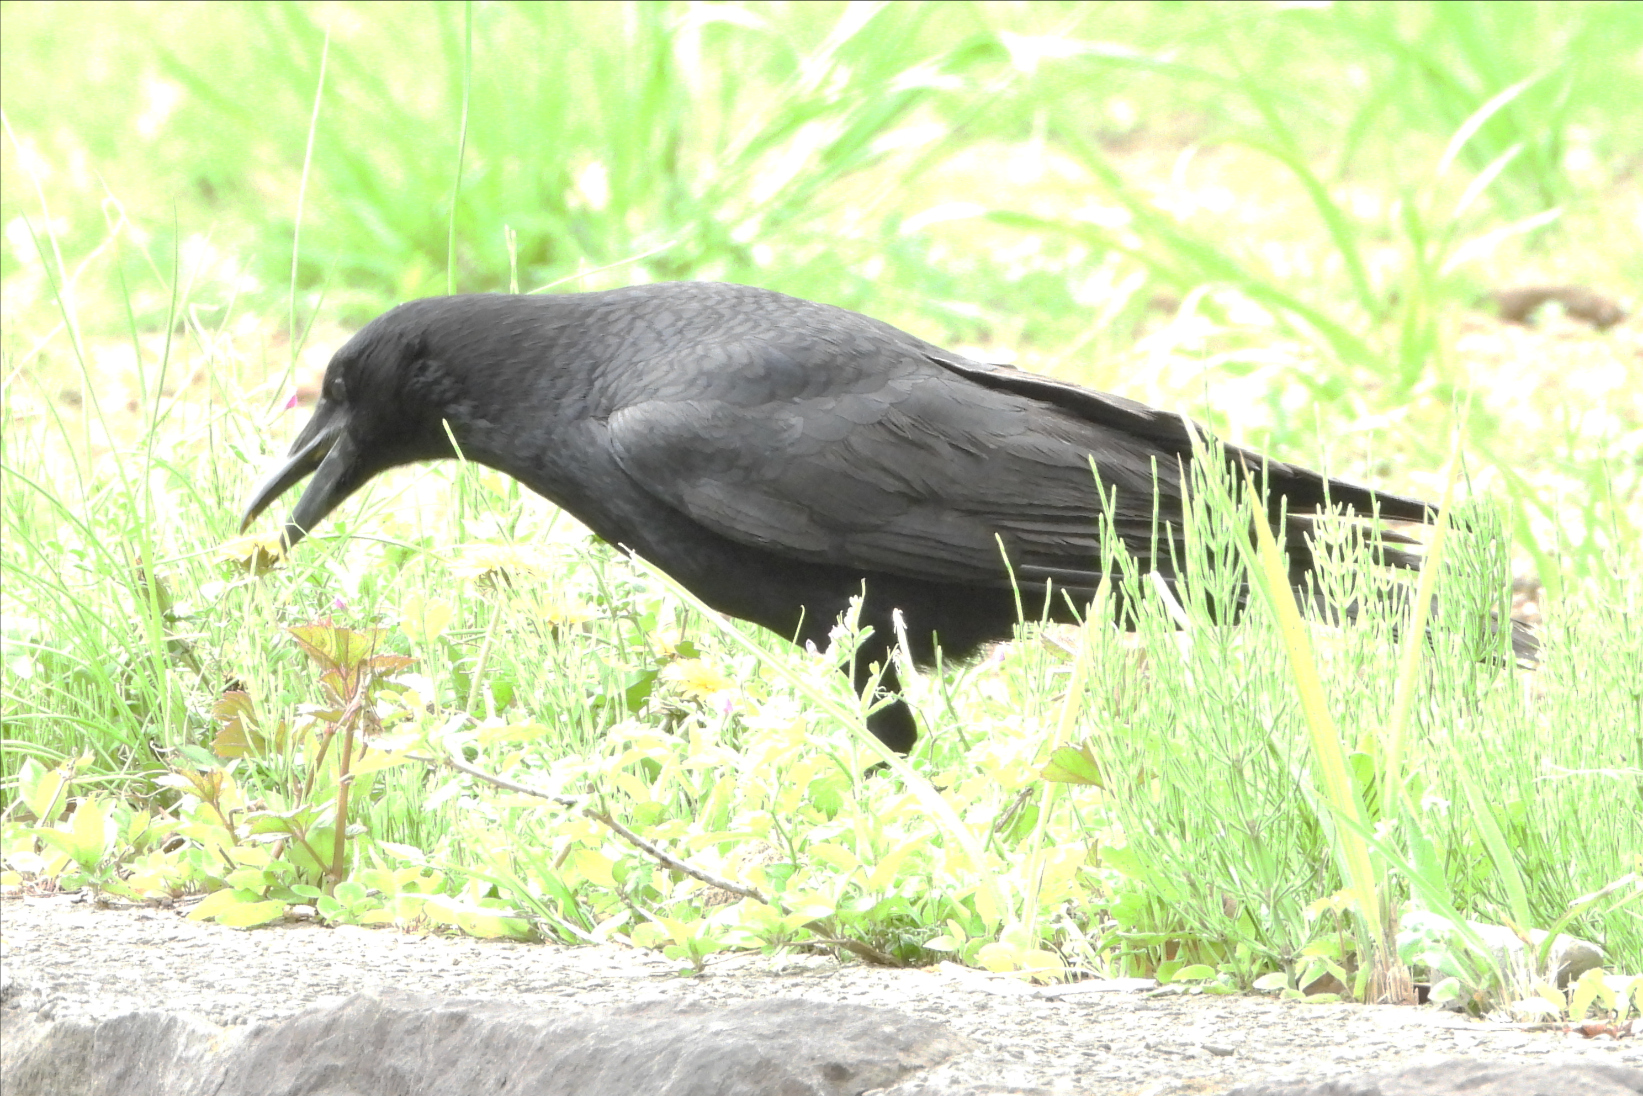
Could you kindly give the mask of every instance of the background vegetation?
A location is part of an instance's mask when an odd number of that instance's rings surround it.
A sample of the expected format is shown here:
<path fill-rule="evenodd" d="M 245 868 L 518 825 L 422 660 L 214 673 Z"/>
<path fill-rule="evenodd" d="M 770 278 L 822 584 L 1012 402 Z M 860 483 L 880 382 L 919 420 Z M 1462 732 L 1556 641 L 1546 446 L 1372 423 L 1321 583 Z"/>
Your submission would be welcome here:
<path fill-rule="evenodd" d="M 1643 969 L 1642 356 L 1636 319 L 1597 332 L 1549 307 L 1522 328 L 1493 319 L 1488 293 L 1509 284 L 1572 282 L 1628 298 L 1642 282 L 1643 10 L 1633 4 L 1431 4 L 4 4 L 4 21 L 4 777 L 6 886 L 84 885 L 139 898 L 208 894 L 194 914 L 254 925 L 310 903 L 324 918 L 659 946 L 696 965 L 721 947 L 830 946 L 914 962 L 944 955 L 1002 970 L 1156 974 L 1184 985 L 1364 994 L 1392 951 L 1474 1003 L 1525 998 L 1536 972 L 1503 970 L 1466 924 L 1569 930 L 1606 947 L 1610 972 Z M 908 768 L 864 777 L 872 751 L 832 656 L 814 656 L 710 615 L 501 476 L 457 465 L 388 475 L 279 567 L 234 528 L 247 485 L 293 435 L 327 355 L 351 329 L 400 299 L 449 291 L 577 290 L 676 278 L 733 279 L 859 309 L 951 346 L 1193 413 L 1233 440 L 1408 493 L 1439 497 L 1456 435 L 1462 514 L 1441 572 L 1435 640 L 1405 672 L 1390 617 L 1286 646 L 1277 597 L 1238 631 L 1213 628 L 1194 597 L 1174 605 L 1134 574 L 1138 634 L 1052 629 L 909 687 L 928 729 Z M 1505 605 L 1513 573 L 1543 581 L 1547 659 L 1536 673 L 1515 672 L 1470 620 Z M 1254 564 L 1229 501 L 1206 505 L 1200 529 L 1217 560 L 1194 590 L 1247 579 Z M 772 901 L 738 899 L 625 844 L 599 814 Z M 574 801 L 553 805 L 426 761 L 453 757 Z M 1557 1008 L 1610 1008 L 1639 984 L 1598 980 Z M 1343 541 L 1331 583 L 1375 581 L 1360 548 Z M 1305 704 L 1306 664 L 1320 668 L 1327 705 Z"/>

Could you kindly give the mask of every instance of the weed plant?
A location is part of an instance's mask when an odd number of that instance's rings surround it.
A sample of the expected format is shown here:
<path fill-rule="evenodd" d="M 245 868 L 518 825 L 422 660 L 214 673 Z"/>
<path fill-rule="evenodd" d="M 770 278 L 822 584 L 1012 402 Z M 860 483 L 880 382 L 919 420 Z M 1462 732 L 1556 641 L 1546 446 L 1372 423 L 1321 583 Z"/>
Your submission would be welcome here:
<path fill-rule="evenodd" d="M 1467 924 L 1568 931 L 1603 945 L 1610 978 L 1567 989 L 1562 1009 L 1625 1016 L 1643 964 L 1643 653 L 1638 556 L 1643 431 L 1630 329 L 1517 347 L 1589 355 L 1513 383 L 1550 390 L 1531 413 L 1465 349 L 1467 311 L 1505 265 L 1643 285 L 1638 253 L 1605 229 L 1633 158 L 1643 20 L 1630 5 L 1367 4 L 1294 11 L 1266 5 L 426 5 L 285 5 L 98 9 L 97 26 L 44 4 L 5 9 L 3 579 L 4 887 L 90 886 L 116 897 L 194 901 L 193 914 L 250 926 L 311 904 L 323 919 L 577 941 L 625 938 L 699 967 L 725 947 L 822 946 L 908 962 L 943 958 L 1040 977 L 1146 973 L 1185 987 L 1372 994 L 1371 976 L 1401 957 L 1478 1008 L 1525 997 Z M 1036 625 L 976 665 L 903 678 L 928 730 L 908 764 L 867 775 L 880 758 L 834 665 L 853 649 L 846 621 L 831 652 L 805 653 L 713 614 L 499 475 L 455 464 L 382 476 L 287 561 L 233 529 L 245 488 L 296 427 L 294 386 L 347 328 L 396 300 L 435 292 L 617 285 L 672 277 L 733 278 L 862 309 L 927 335 L 1195 412 L 1234 439 L 1436 497 L 1452 424 L 1464 432 L 1468 490 L 1437 559 L 1431 624 L 1411 625 L 1411 581 L 1390 577 L 1352 524 L 1321 527 L 1325 601 L 1360 607 L 1351 624 L 1313 618 L 1298 653 L 1236 503 L 1239 484 L 1201 483 L 1185 581 L 1169 590 L 1112 555 L 1107 600 L 1083 630 Z M 1498 623 L 1510 602 L 1509 540 L 1548 588 L 1544 665 L 1514 668 Z M 638 851 L 587 811 L 606 814 L 708 874 L 773 898 L 744 899 Z M 578 804 L 559 806 L 449 767 L 447 757 Z M 1249 591 L 1237 628 L 1208 613 Z M 89 39 L 90 70 L 61 51 Z M 1304 699 L 1311 664 L 1326 711 Z"/>

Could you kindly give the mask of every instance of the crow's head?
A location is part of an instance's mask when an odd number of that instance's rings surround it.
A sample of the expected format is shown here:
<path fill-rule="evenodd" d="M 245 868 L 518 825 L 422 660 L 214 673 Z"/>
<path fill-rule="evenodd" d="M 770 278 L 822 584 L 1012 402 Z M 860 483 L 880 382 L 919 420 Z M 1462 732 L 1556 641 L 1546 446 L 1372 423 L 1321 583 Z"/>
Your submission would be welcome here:
<path fill-rule="evenodd" d="M 242 517 L 242 531 L 273 502 L 308 475 L 314 475 L 285 525 L 285 541 L 293 546 L 336 507 L 378 473 L 405 463 L 456 456 L 447 428 L 460 422 L 463 406 L 457 375 L 431 349 L 425 319 L 414 306 L 402 306 L 370 323 L 334 354 L 327 368 L 319 400 L 312 417 L 296 439 L 285 461 L 253 491 Z"/>

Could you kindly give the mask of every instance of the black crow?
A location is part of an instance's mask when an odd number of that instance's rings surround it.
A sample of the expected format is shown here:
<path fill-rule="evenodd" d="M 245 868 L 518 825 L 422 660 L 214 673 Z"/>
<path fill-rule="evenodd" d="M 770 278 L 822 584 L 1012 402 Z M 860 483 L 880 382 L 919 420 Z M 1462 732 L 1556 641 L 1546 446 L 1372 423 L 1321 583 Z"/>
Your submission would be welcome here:
<path fill-rule="evenodd" d="M 1127 399 L 965 358 L 864 315 L 755 288 L 715 283 L 673 283 L 561 296 L 469 295 L 411 301 L 372 321 L 334 354 L 316 407 L 285 463 L 251 494 L 242 527 L 308 474 L 314 474 L 285 528 L 292 545 L 374 475 L 398 465 L 458 455 L 504 472 L 574 515 L 603 540 L 652 561 L 715 609 L 820 647 L 852 597 L 866 592 L 860 618 L 873 632 L 857 655 L 855 686 L 866 688 L 874 662 L 885 667 L 880 688 L 895 692 L 893 610 L 901 609 L 914 661 L 967 657 L 986 642 L 1010 636 L 1021 612 L 1067 620 L 1100 581 L 1102 503 L 1090 463 L 1111 495 L 1114 531 L 1147 568 L 1173 573 L 1167 545 L 1151 558 L 1160 522 L 1181 530 L 1184 468 L 1193 457 L 1188 421 Z M 1307 516 L 1327 502 L 1410 522 L 1430 520 L 1427 503 L 1362 488 L 1228 446 L 1227 461 L 1259 474 L 1293 516 L 1278 530 L 1299 585 L 1311 563 Z M 907 753 L 917 737 L 912 712 L 898 699 L 873 713 L 868 726 L 891 749 Z"/>

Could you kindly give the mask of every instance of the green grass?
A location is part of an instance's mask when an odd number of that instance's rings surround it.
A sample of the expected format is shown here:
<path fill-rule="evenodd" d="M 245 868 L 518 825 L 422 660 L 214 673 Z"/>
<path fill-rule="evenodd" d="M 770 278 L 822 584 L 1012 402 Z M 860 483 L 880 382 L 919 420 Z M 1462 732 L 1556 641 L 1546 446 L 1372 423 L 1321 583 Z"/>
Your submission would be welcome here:
<path fill-rule="evenodd" d="M 214 890 L 218 917 L 249 924 L 320 888 L 330 917 L 584 939 L 623 933 L 694 963 L 717 948 L 847 938 L 911 960 L 946 954 L 1001 969 L 1158 973 L 1229 990 L 1384 962 L 1345 897 L 1350 842 L 1276 622 L 1260 602 L 1240 629 L 1212 627 L 1200 601 L 1248 567 L 1235 513 L 1207 500 L 1194 523 L 1215 561 L 1172 606 L 1141 575 L 1116 574 L 1139 609 L 1134 638 L 1103 628 L 1028 636 L 980 665 L 912 678 L 909 694 L 930 728 L 907 772 L 870 776 L 857 703 L 829 662 L 710 616 L 499 475 L 451 465 L 384 476 L 271 574 L 231 542 L 243 492 L 303 417 L 285 402 L 346 331 L 395 301 L 446 290 L 583 289 L 679 277 L 735 279 L 857 308 L 934 339 L 1198 414 L 1239 443 L 1436 498 L 1453 428 L 1463 431 L 1463 505 L 1437 588 L 1439 614 L 1400 724 L 1390 710 L 1400 667 L 1395 612 L 1375 609 L 1351 629 L 1309 629 L 1382 902 L 1601 940 L 1615 970 L 1643 970 L 1639 617 L 1643 468 L 1635 321 L 1601 335 L 1563 324 L 1528 333 L 1483 319 L 1477 299 L 1501 281 L 1578 281 L 1612 292 L 1643 283 L 1643 254 L 1617 230 L 1635 199 L 1643 15 L 1614 4 L 896 5 L 295 5 L 5 6 L 3 575 L 6 856 L 13 871 L 153 892 Z M 339 778 L 319 674 L 285 629 L 321 619 L 364 630 L 416 663 L 375 686 L 375 771 L 354 780 L 345 885 L 327 882 L 320 862 L 213 822 L 218 805 L 244 825 L 323 827 Z M 708 872 L 755 883 L 781 906 L 704 904 L 702 883 L 658 867 L 590 819 L 413 759 L 449 748 L 532 786 L 582 795 Z M 1547 663 L 1531 676 L 1479 653 L 1515 568 L 1547 583 Z M 1346 601 L 1380 582 L 1360 547 L 1344 541 L 1326 578 Z M 1097 785 L 1045 785 L 1044 763 L 1064 743 L 1084 749 Z M 1455 943 L 1462 988 L 1500 1000 L 1499 973 Z M 250 753 L 231 746 L 223 694 L 244 692 L 255 716 Z M 935 788 L 962 823 L 927 809 Z"/>

